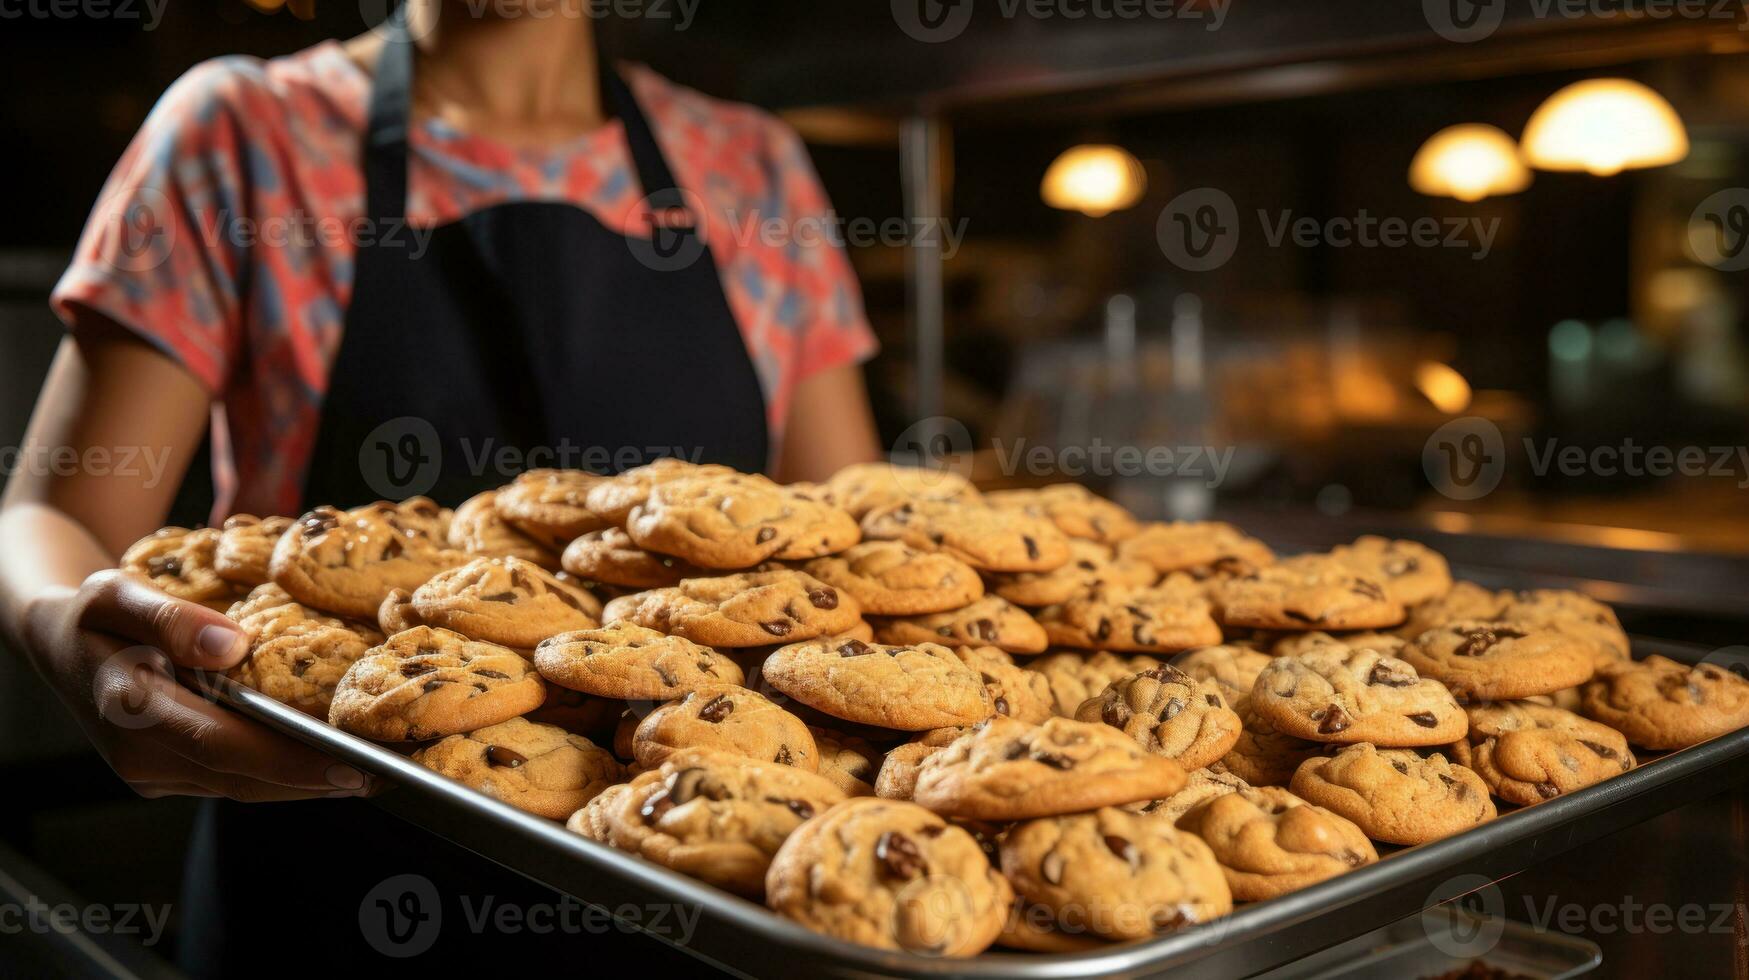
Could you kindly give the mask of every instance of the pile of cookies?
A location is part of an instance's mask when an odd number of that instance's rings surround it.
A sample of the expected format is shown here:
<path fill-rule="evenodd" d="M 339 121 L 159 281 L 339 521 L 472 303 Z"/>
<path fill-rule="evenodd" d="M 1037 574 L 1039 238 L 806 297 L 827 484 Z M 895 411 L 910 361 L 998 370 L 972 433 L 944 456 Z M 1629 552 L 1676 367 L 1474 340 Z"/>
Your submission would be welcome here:
<path fill-rule="evenodd" d="M 822 485 L 783 485 L 721 467 L 664 460 L 611 477 L 542 469 L 449 511 L 424 498 L 280 518 L 235 517 L 220 529 L 166 529 L 130 548 L 122 565 L 177 596 L 224 609 L 253 639 L 233 678 L 350 733 L 401 748 L 426 767 L 583 835 L 745 896 L 817 931 L 872 946 L 963 957 L 993 946 L 1046 952 L 1094 948 L 1191 926 L 1379 860 L 1380 850 L 1432 841 L 1631 769 L 1640 753 L 1678 749 L 1749 724 L 1749 682 L 1715 666 L 1635 659 L 1609 607 L 1571 591 L 1499 592 L 1453 580 L 1444 559 L 1419 544 L 1368 537 L 1325 553 L 1283 558 L 1226 523 L 1148 523 L 1075 485 L 981 493 L 955 474 L 878 464 L 851 466 Z"/>

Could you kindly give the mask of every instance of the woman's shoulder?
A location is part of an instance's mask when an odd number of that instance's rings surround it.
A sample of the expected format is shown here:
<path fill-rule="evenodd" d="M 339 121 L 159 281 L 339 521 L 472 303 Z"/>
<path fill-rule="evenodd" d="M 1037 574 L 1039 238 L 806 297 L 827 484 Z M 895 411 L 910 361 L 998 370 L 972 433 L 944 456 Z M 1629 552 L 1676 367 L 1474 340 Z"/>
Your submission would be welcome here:
<path fill-rule="evenodd" d="M 367 85 L 366 77 L 335 42 L 325 42 L 292 54 L 271 58 L 230 55 L 205 60 L 191 67 L 166 90 L 146 120 L 145 131 L 172 134 L 197 146 L 207 136 L 234 129 L 262 139 L 286 131 L 298 123 L 351 126 L 362 123 Z"/>
<path fill-rule="evenodd" d="M 802 141 L 792 128 L 776 115 L 758 106 L 714 97 L 671 80 L 643 64 L 629 64 L 622 69 L 635 94 L 659 132 L 671 137 L 664 142 L 677 143 L 707 153 L 719 162 L 742 161 L 768 170 L 789 166 Z"/>

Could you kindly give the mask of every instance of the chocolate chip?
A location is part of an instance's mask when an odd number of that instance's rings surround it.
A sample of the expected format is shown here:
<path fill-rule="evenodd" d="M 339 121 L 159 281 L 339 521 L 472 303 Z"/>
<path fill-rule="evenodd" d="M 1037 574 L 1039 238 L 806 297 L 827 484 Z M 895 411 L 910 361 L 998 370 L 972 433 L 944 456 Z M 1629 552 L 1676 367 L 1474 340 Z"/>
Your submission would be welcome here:
<path fill-rule="evenodd" d="M 292 672 L 294 676 L 301 678 L 314 662 L 314 658 L 300 657 L 294 663 L 292 667 Z"/>
<path fill-rule="evenodd" d="M 1381 586 L 1376 583 L 1366 579 L 1357 579 L 1351 587 L 1352 592 L 1375 601 L 1385 601 L 1386 597 Z"/>
<path fill-rule="evenodd" d="M 509 675 L 498 671 L 486 669 L 472 671 L 477 676 L 494 679 L 505 680 L 509 680 Z"/>
<path fill-rule="evenodd" d="M 1318 730 L 1320 734 L 1335 734 L 1343 731 L 1350 727 L 1352 720 L 1339 705 L 1330 704 L 1321 717 L 1321 722 Z"/>
<path fill-rule="evenodd" d="M 700 708 L 698 717 L 703 721 L 714 724 L 720 723 L 728 717 L 735 709 L 735 703 L 725 694 L 719 694 Z"/>
<path fill-rule="evenodd" d="M 1503 639 L 1514 638 L 1523 638 L 1526 634 L 1522 631 L 1508 626 L 1495 626 L 1482 628 L 1472 628 L 1454 627 L 1452 632 L 1465 638 L 1454 651 L 1455 656 L 1467 657 L 1478 656 L 1484 653 Z"/>
<path fill-rule="evenodd" d="M 789 634 L 793 628 L 789 622 L 782 620 L 774 620 L 760 624 L 762 628 L 767 632 L 775 636 L 781 637 Z"/>
<path fill-rule="evenodd" d="M 500 603 L 514 603 L 518 597 L 516 593 L 512 591 L 504 591 L 481 597 L 482 601 Z"/>
<path fill-rule="evenodd" d="M 821 586 L 809 590 L 807 594 L 811 604 L 820 609 L 835 609 L 839 603 L 839 599 L 837 591 L 831 587 Z"/>
<path fill-rule="evenodd" d="M 1617 757 L 1616 751 L 1609 747 L 1592 741 L 1580 739 L 1579 742 L 1594 753 L 1603 758 L 1609 759 L 1613 759 Z"/>
<path fill-rule="evenodd" d="M 669 671 L 660 664 L 655 664 L 652 668 L 664 685 L 671 687 L 677 685 L 678 681 Z"/>
<path fill-rule="evenodd" d="M 1102 840 L 1107 849 L 1133 867 L 1137 864 L 1137 853 L 1133 845 L 1128 839 L 1114 835 L 1105 835 Z"/>
<path fill-rule="evenodd" d="M 147 569 L 150 576 L 157 577 L 164 576 L 181 577 L 183 570 L 183 565 L 179 556 L 169 555 L 147 559 Z"/>
<path fill-rule="evenodd" d="M 1212 694 L 1208 694 L 1204 696 L 1207 704 L 1212 707 L 1218 708 L 1222 706 L 1220 698 L 1216 695 Z"/>
<path fill-rule="evenodd" d="M 527 762 L 527 758 L 514 750 L 492 744 L 486 749 L 485 758 L 489 766 L 512 769 L 518 768 Z"/>
<path fill-rule="evenodd" d="M 303 537 L 307 539 L 314 537 L 328 530 L 338 527 L 340 522 L 340 515 L 335 511 L 324 509 L 310 512 L 300 522 L 300 530 Z"/>
<path fill-rule="evenodd" d="M 1391 760 L 1391 764 L 1400 774 L 1407 775 L 1409 771 L 1407 765 L 1400 760 Z"/>
<path fill-rule="evenodd" d="M 936 825 L 929 825 L 920 829 L 919 833 L 930 839 L 936 839 L 943 835 L 948 827 L 944 824 L 938 824 Z"/>
<path fill-rule="evenodd" d="M 1011 761 L 1016 760 L 1026 755 L 1028 750 L 1027 744 L 1020 742 L 1016 742 L 1009 745 L 1004 754 L 1004 758 Z"/>
<path fill-rule="evenodd" d="M 690 767 L 676 772 L 669 780 L 669 796 L 675 805 L 679 805 L 701 796 L 710 800 L 723 800 L 728 794 L 720 784 L 708 781 L 710 776 L 707 770 L 697 767 Z"/>
<path fill-rule="evenodd" d="M 882 866 L 881 870 L 889 877 L 904 880 L 916 878 L 926 870 L 927 863 L 917 845 L 908 837 L 898 831 L 885 831 L 876 841 L 875 856 Z"/>
<path fill-rule="evenodd" d="M 1005 715 L 1010 715 L 1010 705 L 1003 697 L 997 697 L 994 702 L 994 708 L 997 713 Z"/>
<path fill-rule="evenodd" d="M 441 679 L 434 679 L 425 682 L 422 686 L 422 691 L 426 693 L 430 693 L 435 691 L 448 681 Z"/>
<path fill-rule="evenodd" d="M 1131 716 L 1129 709 L 1122 701 L 1114 698 L 1103 704 L 1101 708 L 1101 720 L 1106 724 L 1120 729 L 1124 727 Z"/>
<path fill-rule="evenodd" d="M 399 672 L 405 677 L 412 678 L 436 671 L 438 666 L 430 664 L 407 661 L 402 663 L 399 668 Z"/>
<path fill-rule="evenodd" d="M 851 639 L 840 645 L 838 651 L 841 657 L 854 657 L 867 655 L 875 652 L 868 644 L 856 639 Z"/>
<path fill-rule="evenodd" d="M 1438 723 L 1437 718 L 1430 712 L 1419 712 L 1406 715 L 1408 719 L 1422 727 L 1431 729 L 1437 727 Z"/>
<path fill-rule="evenodd" d="M 1072 759 L 1062 756 L 1049 753 L 1034 753 L 1033 760 L 1052 768 L 1060 770 L 1068 770 L 1074 767 L 1075 763 Z"/>
<path fill-rule="evenodd" d="M 1102 617 L 1099 622 L 1095 632 L 1095 638 L 1102 641 L 1108 639 L 1110 635 L 1112 626 L 1108 618 Z"/>
<path fill-rule="evenodd" d="M 1345 849 L 1337 856 L 1351 867 L 1358 867 L 1366 862 L 1366 857 L 1360 853 L 1349 849 Z"/>
<path fill-rule="evenodd" d="M 1418 677 L 1400 666 L 1394 666 L 1393 662 L 1381 660 L 1374 665 L 1368 676 L 1367 684 L 1399 688 L 1413 685 Z"/>
<path fill-rule="evenodd" d="M 1544 799 L 1551 799 L 1561 794 L 1559 788 L 1551 783 L 1541 782 L 1534 785 L 1538 794 Z"/>
<path fill-rule="evenodd" d="M 404 553 L 404 547 L 399 537 L 391 536 L 380 557 L 383 560 L 389 560 L 401 557 Z"/>
<path fill-rule="evenodd" d="M 1040 552 L 1036 542 L 1031 536 L 1023 535 L 1022 537 L 1029 559 L 1037 560 L 1040 556 Z"/>
<path fill-rule="evenodd" d="M 801 820 L 808 820 L 816 814 L 812 805 L 803 800 L 785 800 L 785 806 Z"/>
<path fill-rule="evenodd" d="M 1174 931 L 1196 923 L 1196 919 L 1182 907 L 1159 908 L 1150 915 L 1150 924 L 1155 932 Z"/>
<path fill-rule="evenodd" d="M 786 765 L 793 765 L 793 757 L 790 749 L 786 744 L 782 744 L 773 759 L 775 763 Z"/>

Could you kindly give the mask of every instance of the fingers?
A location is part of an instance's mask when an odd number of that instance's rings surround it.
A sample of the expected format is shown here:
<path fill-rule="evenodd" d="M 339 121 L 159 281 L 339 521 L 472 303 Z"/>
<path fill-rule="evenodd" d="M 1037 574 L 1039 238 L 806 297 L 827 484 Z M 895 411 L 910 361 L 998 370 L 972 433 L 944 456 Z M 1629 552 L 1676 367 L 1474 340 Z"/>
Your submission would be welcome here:
<path fill-rule="evenodd" d="M 179 685 L 159 658 L 135 655 L 124 649 L 104 662 L 92 681 L 97 714 L 127 736 L 112 758 L 118 772 L 131 783 L 192 782 L 229 797 L 261 799 L 367 795 L 374 788 L 365 774 L 318 751 L 212 703 Z"/>
<path fill-rule="evenodd" d="M 86 582 L 83 590 L 89 599 L 79 618 L 80 627 L 107 632 L 161 650 L 177 665 L 196 669 L 223 670 L 238 663 L 248 652 L 248 638 L 239 626 L 220 613 L 192 602 L 173 598 L 140 579 L 112 570 L 95 573 Z"/>

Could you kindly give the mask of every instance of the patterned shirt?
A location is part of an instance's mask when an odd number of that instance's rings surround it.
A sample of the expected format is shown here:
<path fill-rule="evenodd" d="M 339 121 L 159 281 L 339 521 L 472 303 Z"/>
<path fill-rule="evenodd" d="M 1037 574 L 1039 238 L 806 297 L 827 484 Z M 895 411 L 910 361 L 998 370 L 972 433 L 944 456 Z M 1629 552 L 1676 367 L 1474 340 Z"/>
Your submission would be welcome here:
<path fill-rule="evenodd" d="M 197 65 L 163 95 L 114 169 L 51 302 L 73 333 L 102 316 L 135 333 L 187 368 L 214 397 L 215 512 L 295 513 L 352 287 L 356 248 L 349 227 L 365 214 L 361 152 L 371 80 L 333 41 L 272 61 L 234 56 Z M 622 69 L 688 199 L 702 202 L 704 233 L 765 396 L 774 446 L 779 442 L 795 383 L 818 371 L 866 359 L 876 347 L 847 256 L 827 235 L 770 233 L 770 229 L 828 228 L 829 204 L 798 136 L 772 116 L 752 107 L 712 100 L 637 65 Z M 628 236 L 649 237 L 650 215 L 618 120 L 557 147 L 534 150 L 509 146 L 431 120 L 417 122 L 410 136 L 407 219 L 414 228 L 433 228 L 495 204 L 531 200 L 566 202 L 585 209 L 607 228 Z"/>

